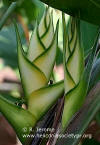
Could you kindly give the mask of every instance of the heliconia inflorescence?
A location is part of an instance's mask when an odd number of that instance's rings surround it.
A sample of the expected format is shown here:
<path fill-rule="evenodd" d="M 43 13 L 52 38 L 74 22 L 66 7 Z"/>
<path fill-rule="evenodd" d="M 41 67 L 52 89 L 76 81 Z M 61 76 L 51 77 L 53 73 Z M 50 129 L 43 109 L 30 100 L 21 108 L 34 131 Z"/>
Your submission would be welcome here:
<path fill-rule="evenodd" d="M 95 57 L 96 48 L 98 47 L 96 47 L 99 35 L 98 35 L 95 43 L 92 49 L 88 62 L 86 66 L 84 66 L 84 57 L 83 48 L 81 42 L 80 24 L 80 20 L 76 18 L 71 18 L 69 22 L 68 34 L 66 28 L 65 16 L 63 13 L 62 17 L 63 25 L 63 37 L 64 59 L 64 78 L 65 96 L 65 101 L 63 113 L 62 118 L 62 125 L 63 131 L 65 130 L 68 124 L 73 116 L 80 108 L 84 102 L 85 97 L 86 97 L 88 86 L 90 79 L 91 72 L 94 60 L 96 56 Z"/>
<path fill-rule="evenodd" d="M 64 86 L 63 81 L 50 85 L 48 83 L 50 79 L 53 69 L 55 62 L 58 46 L 58 24 L 57 22 L 56 30 L 54 32 L 53 23 L 53 13 L 48 10 L 50 9 L 46 9 L 46 10 L 41 21 L 39 25 L 36 24 L 33 34 L 31 38 L 29 48 L 27 54 L 25 54 L 25 53 L 22 46 L 20 37 L 16 23 L 15 25 L 16 35 L 17 39 L 17 43 L 18 61 L 20 74 L 23 88 L 25 96 L 24 98 L 26 102 L 27 106 L 27 110 L 24 109 L 16 105 L 12 104 L 1 97 L 0 98 L 0 110 L 11 124 L 12 126 L 15 130 L 17 134 L 17 135 L 22 143 L 25 143 L 26 139 L 27 138 L 23 138 L 23 134 L 29 134 L 30 132 L 28 131 L 24 133 L 23 130 L 24 127 L 35 127 L 37 122 L 38 121 L 39 121 L 52 106 L 57 100 L 57 99 L 63 95 L 64 91 Z"/>
<path fill-rule="evenodd" d="M 80 25 L 80 21 L 76 18 L 71 18 L 69 22 L 68 31 L 66 31 L 66 26 L 64 14 L 62 15 L 63 27 L 63 52 L 64 74 L 64 80 L 51 85 L 49 85 L 50 78 L 54 67 L 57 53 L 58 49 L 58 28 L 59 22 L 57 22 L 55 31 L 53 25 L 53 13 L 47 8 L 45 12 L 39 25 L 37 23 L 33 33 L 30 41 L 29 50 L 25 53 L 22 45 L 18 29 L 16 23 L 15 26 L 17 42 L 18 62 L 22 85 L 24 92 L 24 99 L 28 109 L 24 109 L 6 100 L 0 95 L 0 111 L 6 118 L 15 130 L 20 140 L 23 145 L 25 143 L 27 138 L 23 138 L 23 134 L 31 134 L 28 129 L 27 132 L 23 132 L 23 127 L 35 127 L 38 121 L 42 119 L 42 118 L 61 96 L 65 94 L 65 98 L 64 109 L 62 115 L 62 124 L 63 130 L 65 130 L 70 120 L 75 113 L 79 110 L 83 103 L 86 96 L 92 68 L 93 62 L 95 58 L 96 47 L 98 39 L 98 35 L 95 43 L 91 51 L 90 56 L 88 62 L 86 66 L 84 64 L 84 51 L 81 42 Z"/>

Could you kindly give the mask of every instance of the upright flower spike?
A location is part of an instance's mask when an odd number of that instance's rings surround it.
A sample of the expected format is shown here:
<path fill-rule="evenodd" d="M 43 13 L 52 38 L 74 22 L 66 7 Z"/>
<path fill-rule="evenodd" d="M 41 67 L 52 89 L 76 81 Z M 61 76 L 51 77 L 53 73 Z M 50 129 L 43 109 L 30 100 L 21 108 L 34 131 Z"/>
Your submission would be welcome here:
<path fill-rule="evenodd" d="M 45 48 L 44 47 L 40 42 L 39 37 L 38 39 L 38 34 L 37 29 L 38 31 L 38 25 L 36 24 L 34 31 L 31 38 L 29 48 L 27 53 L 27 57 L 31 62 L 35 60 L 40 54 L 44 52 Z"/>
<path fill-rule="evenodd" d="M 28 49 L 28 54 L 26 57 L 25 55 L 21 44 L 20 37 L 16 26 L 16 30 L 18 45 L 18 55 L 19 67 L 22 80 L 23 87 L 26 95 L 26 100 L 28 95 L 34 91 L 46 85 L 46 84 L 49 80 L 54 66 L 57 52 L 58 32 L 58 22 L 57 25 L 55 33 L 53 31 L 53 17 L 51 13 L 47 10 L 40 24 L 41 26 L 41 27 L 37 26 L 35 29 L 35 31 L 31 39 L 29 51 Z M 39 36 L 39 28 L 41 28 L 43 24 L 44 25 L 44 20 L 45 22 L 45 28 L 45 32 Z M 47 44 L 48 42 L 49 46 L 48 48 L 43 47 L 44 43 L 46 46 L 46 42 Z M 48 39 L 52 40 L 52 41 L 49 45 L 48 41 Z M 29 75 L 31 79 L 28 78 Z M 45 21 L 49 21 L 50 22 L 47 22 Z M 35 60 L 32 62 L 30 61 Z M 46 38 L 47 39 L 47 43 L 46 40 Z M 30 58 L 33 57 L 33 59 Z M 48 67 L 49 64 L 49 69 Z M 43 42 L 43 46 L 42 44 Z M 32 45 L 33 43 L 33 47 Z M 36 43 L 36 47 L 35 45 Z"/>
<path fill-rule="evenodd" d="M 50 23 L 50 15 L 48 11 L 49 11 L 49 9 L 45 9 L 47 10 L 45 11 L 43 16 L 38 27 L 37 22 L 31 38 L 29 48 L 27 53 L 27 57 L 31 62 L 35 60 L 43 51 L 44 53 L 45 47 L 42 42 L 41 42 L 39 38 L 41 37 L 41 38 L 47 33 Z"/>
<path fill-rule="evenodd" d="M 26 100 L 29 95 L 30 94 L 34 91 L 40 88 L 46 84 L 47 82 L 47 80 L 43 72 L 37 67 L 33 64 L 25 57 L 24 52 L 22 47 L 20 38 L 19 33 L 17 27 L 18 26 L 15 26 L 16 28 L 17 43 L 18 45 L 18 60 L 20 71 L 22 82 L 24 90 L 26 96 Z M 30 76 L 30 80 L 29 78 Z"/>
<path fill-rule="evenodd" d="M 47 16 L 49 12 L 50 14 L 51 15 L 47 18 L 46 19 L 46 30 L 42 36 L 39 35 L 39 38 L 47 50 L 48 46 L 49 48 L 53 40 L 54 33 L 53 20 L 53 12 L 50 13 L 48 10 Z M 49 25 L 47 25 L 47 24 L 49 20 Z M 49 19 L 48 20 L 48 18 L 49 18 Z M 48 26 L 48 27 L 47 28 L 47 26 Z M 40 30 L 41 30 L 41 29 L 40 28 Z"/>
<path fill-rule="evenodd" d="M 55 34 L 54 34 L 52 42 L 49 48 L 47 49 L 39 56 L 33 61 L 33 65 L 34 63 L 45 75 L 47 79 L 48 80 L 49 80 L 54 66 L 57 52 L 57 50 L 58 46 L 57 48 L 58 42 L 58 28 L 59 20 L 56 27 L 56 29 Z"/>
<path fill-rule="evenodd" d="M 74 19 L 71 21 L 71 30 L 75 30 L 71 41 L 68 40 L 70 40 L 70 36 L 69 32 L 67 37 L 66 31 L 66 27 L 64 14 L 63 13 L 63 17 L 64 41 L 64 52 L 66 52 L 67 49 L 70 49 L 70 53 L 72 49 L 73 50 L 74 50 L 71 56 L 65 53 L 64 57 L 64 66 L 65 80 L 64 78 L 65 86 L 65 101 L 63 114 L 62 119 L 62 126 L 64 131 L 73 115 L 77 112 L 84 102 L 85 97 L 87 92 L 89 81 L 91 73 L 91 71 L 94 59 L 95 59 L 96 45 L 98 40 L 99 34 L 97 37 L 96 42 L 93 48 L 92 49 L 90 57 L 87 65 L 85 69 L 84 67 L 84 71 L 83 69 L 84 60 L 83 59 L 83 52 L 82 48 L 80 44 L 80 35 L 79 31 L 80 27 L 79 26 L 79 22 L 77 23 L 78 19 L 77 21 L 76 18 L 72 18 Z M 73 26 L 73 22 L 75 23 L 74 28 L 74 29 L 72 28 Z M 76 43 L 69 44 L 72 42 L 72 41 Z M 70 56 L 69 57 L 69 58 L 70 59 L 66 58 L 66 57 Z M 77 36 L 76 39 L 73 37 Z M 66 45 L 66 41 L 67 43 L 67 48 Z M 73 82 L 73 85 L 69 85 L 72 84 Z M 77 48 L 78 50 L 78 51 L 76 50 Z M 67 61 L 66 63 L 66 59 L 67 59 Z"/>
<path fill-rule="evenodd" d="M 36 120 L 34 116 L 28 111 L 21 108 L 15 105 L 10 103 L 5 100 L 0 96 L 0 112 L 5 116 L 8 121 L 12 126 L 16 132 L 16 133 L 18 137 L 22 143 L 23 144 L 24 144 L 26 140 L 27 139 L 23 137 L 23 135 L 28 134 L 30 133 L 29 128 L 30 127 L 35 126 L 36 122 Z M 25 132 L 24 129 L 24 128 L 26 128 Z"/>
<path fill-rule="evenodd" d="M 47 81 L 49 81 L 51 72 L 52 72 L 56 57 L 57 51 L 58 45 L 57 47 L 58 37 L 58 23 L 57 26 L 56 31 L 54 34 L 53 21 L 53 15 L 52 11 L 50 14 L 49 9 L 47 9 L 39 25 L 39 26 L 35 27 L 37 28 L 35 29 L 30 42 L 30 46 L 27 54 L 28 59 L 34 63 L 32 64 L 34 64 L 39 68 L 40 68 L 41 71 L 44 72 L 45 75 L 47 79 Z M 44 28 L 44 32 L 43 34 L 43 30 Z M 48 67 L 49 64 L 49 69 Z M 42 27 L 42 31 L 41 29 Z"/>
<path fill-rule="evenodd" d="M 66 42 L 64 48 L 65 46 L 64 53 L 64 66 L 65 82 L 64 80 L 65 84 L 65 93 L 66 93 L 75 87 L 79 82 L 84 69 L 84 60 L 83 49 L 80 43 L 79 27 L 79 23 L 78 20 L 71 18 L 69 24 L 68 34 Z M 66 30 L 67 29 L 63 30 L 66 31 Z"/>
<path fill-rule="evenodd" d="M 54 34 L 53 21 L 53 17 L 52 13 L 50 13 L 49 9 L 47 9 L 44 14 L 42 19 L 39 25 L 39 27 L 36 23 L 36 27 L 33 33 L 31 38 L 30 43 L 29 49 L 27 54 L 27 58 L 32 62 L 41 54 L 50 46 L 53 40 Z"/>
<path fill-rule="evenodd" d="M 58 32 L 58 23 L 57 26 L 55 33 L 54 34 L 53 25 L 53 14 L 49 12 L 49 9 L 47 9 L 43 17 L 39 26 L 36 26 L 30 42 L 30 46 L 28 51 L 27 56 L 25 56 L 21 43 L 20 37 L 16 26 L 16 30 L 18 47 L 18 55 L 19 67 L 22 80 L 22 82 L 25 94 L 28 96 L 34 91 L 46 85 L 48 82 L 54 66 L 57 52 Z M 44 33 L 39 30 L 42 28 L 44 28 Z M 46 48 L 45 45 L 47 45 L 48 46 Z M 31 79 L 28 78 L 29 75 Z M 47 40 L 51 39 L 50 40 L 50 41 Z M 48 67 L 49 64 L 49 69 Z M 27 97 L 26 98 L 27 100 Z"/>
<path fill-rule="evenodd" d="M 16 33 L 18 49 L 18 59 L 22 83 L 26 95 L 27 107 L 28 105 L 28 110 L 22 109 L 22 108 L 8 102 L 1 97 L 0 98 L 0 110 L 12 126 L 16 132 L 16 133 L 23 145 L 27 139 L 22 136 L 26 134 L 30 134 L 29 127 L 35 127 L 37 122 L 41 119 L 46 112 L 52 107 L 57 100 L 57 99 L 63 95 L 64 91 L 64 86 L 63 81 L 55 84 L 53 85 L 46 85 L 50 77 L 55 61 L 57 51 L 58 31 L 58 22 L 55 33 L 52 36 L 52 44 L 51 42 L 48 48 L 46 48 L 32 63 L 25 55 L 22 46 L 18 30 L 16 23 L 15 25 Z M 52 17 L 49 19 L 51 19 L 49 23 L 48 22 L 44 25 L 46 25 L 46 29 L 48 29 L 49 30 L 44 33 L 46 34 L 41 37 L 41 44 L 46 42 L 46 38 L 42 40 L 44 36 L 48 38 L 49 37 L 46 33 L 49 32 L 51 38 L 51 34 L 50 32 L 52 28 L 53 27 L 50 27 L 52 21 Z M 39 34 L 36 27 L 37 34 L 36 32 L 37 36 L 35 37 L 39 38 Z M 48 21 L 49 17 L 47 15 L 45 19 Z M 23 131 L 24 127 L 26 128 L 25 132 Z M 47 67 L 49 64 L 49 68 Z"/>
<path fill-rule="evenodd" d="M 47 31 L 47 28 L 49 28 L 50 22 L 50 15 L 49 11 L 48 13 L 49 9 L 47 6 L 45 13 L 44 11 L 44 14 L 40 22 L 38 30 L 39 32 L 39 36 L 42 37 L 44 36 Z"/>

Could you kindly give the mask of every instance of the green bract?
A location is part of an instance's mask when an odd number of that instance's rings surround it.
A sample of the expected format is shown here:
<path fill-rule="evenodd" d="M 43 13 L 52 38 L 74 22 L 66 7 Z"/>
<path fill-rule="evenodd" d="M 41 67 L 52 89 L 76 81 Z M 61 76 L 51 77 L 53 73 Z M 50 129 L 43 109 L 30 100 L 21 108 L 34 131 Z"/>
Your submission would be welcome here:
<path fill-rule="evenodd" d="M 17 134 L 17 135 L 23 144 L 25 142 L 26 138 L 23 138 L 24 133 L 25 134 L 29 134 L 29 132 L 28 128 L 34 126 L 36 124 L 36 120 L 34 116 L 28 111 L 23 109 L 22 108 L 17 106 L 10 103 L 5 100 L 4 99 L 1 95 L 0 98 L 0 112 L 4 113 L 3 114 L 15 130 Z M 27 130 L 25 133 L 24 128 L 27 128 Z"/>
<path fill-rule="evenodd" d="M 46 112 L 46 110 L 49 110 L 54 102 L 56 102 L 58 98 L 62 96 L 64 91 L 63 82 L 62 80 L 61 82 L 45 87 L 33 92 L 30 96 L 29 101 L 29 106 L 28 110 L 34 115 L 37 120 L 41 119 L 39 118 L 42 117 Z"/>
<path fill-rule="evenodd" d="M 71 19 L 69 23 L 69 27 L 68 31 L 67 38 L 65 46 L 66 48 L 64 50 L 64 66 L 65 82 L 64 80 L 65 86 L 65 93 L 66 93 L 75 87 L 79 82 L 84 69 L 84 60 L 83 49 L 80 43 L 80 36 L 79 25 L 79 21 L 76 19 L 71 18 Z M 65 29 L 64 31 L 66 31 Z"/>
<path fill-rule="evenodd" d="M 54 34 L 53 25 L 53 16 L 50 12 L 49 14 L 49 10 L 47 9 L 39 25 L 40 26 L 36 25 L 36 27 L 31 38 L 30 44 L 26 57 L 24 54 L 22 46 L 21 45 L 20 38 L 18 35 L 18 56 L 19 66 L 22 82 L 25 93 L 26 99 L 28 99 L 27 97 L 34 91 L 46 85 L 48 82 L 54 66 L 57 52 L 58 30 L 58 23 L 57 25 L 55 33 Z M 48 43 L 49 44 L 47 48 L 45 46 L 48 41 L 49 39 L 51 40 L 50 44 Z M 31 79 L 28 78 L 30 77 Z M 47 39 L 47 42 L 46 41 Z"/>
<path fill-rule="evenodd" d="M 98 34 L 97 39 L 93 48 L 92 49 L 87 65 L 84 68 L 84 60 L 83 49 L 81 45 L 80 28 L 80 24 L 78 19 L 76 18 L 71 18 L 68 31 L 69 30 L 68 34 L 66 34 L 66 27 L 64 13 L 63 16 L 63 29 L 64 35 L 63 40 L 64 38 L 64 71 L 65 77 L 64 81 L 65 87 L 65 101 L 63 114 L 62 119 L 62 123 L 63 129 L 65 129 L 73 115 L 77 112 L 84 102 L 84 101 L 87 91 L 90 78 L 93 62 L 95 58 L 96 47 L 99 35 Z"/>
<path fill-rule="evenodd" d="M 22 46 L 20 37 L 16 23 L 15 25 L 16 33 L 18 49 L 18 59 L 20 74 L 22 82 L 23 90 L 24 88 L 25 99 L 27 106 L 28 110 L 25 110 L 15 105 L 11 104 L 2 98 L 0 98 L 0 110 L 11 124 L 15 130 L 19 138 L 22 143 L 25 143 L 26 139 L 27 138 L 23 138 L 23 128 L 26 127 L 35 127 L 36 124 L 43 116 L 52 106 L 57 100 L 57 99 L 63 95 L 64 91 L 64 86 L 63 81 L 60 82 L 49 86 L 48 83 L 50 79 L 51 73 L 52 73 L 55 62 L 57 51 L 58 45 L 57 47 L 58 41 L 58 24 L 57 22 L 56 30 L 54 32 L 53 25 L 53 14 L 48 11 L 50 10 L 47 9 L 39 25 L 36 25 L 33 34 L 31 38 L 30 44 L 27 55 L 25 53 Z M 26 132 L 24 133 L 28 134 L 31 132 Z"/>

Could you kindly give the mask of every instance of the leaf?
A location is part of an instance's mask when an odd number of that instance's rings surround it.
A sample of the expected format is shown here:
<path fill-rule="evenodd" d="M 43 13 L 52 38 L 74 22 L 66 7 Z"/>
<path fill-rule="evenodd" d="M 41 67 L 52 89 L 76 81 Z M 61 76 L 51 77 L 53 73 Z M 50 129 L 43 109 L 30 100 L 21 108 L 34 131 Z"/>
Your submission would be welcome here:
<path fill-rule="evenodd" d="M 34 115 L 37 120 L 40 120 L 43 116 L 53 105 L 57 100 L 57 99 L 63 95 L 64 91 L 64 85 L 62 80 L 61 82 L 45 87 L 42 88 L 35 91 L 30 95 L 28 103 L 28 110 Z"/>
<path fill-rule="evenodd" d="M 82 39 L 81 40 L 83 45 L 85 56 L 87 56 L 90 51 L 92 47 L 98 32 L 99 28 L 98 26 L 88 23 L 84 21 L 80 21 L 80 29 L 82 37 L 81 36 Z"/>
<path fill-rule="evenodd" d="M 66 0 L 68 1 L 64 0 L 65 1 L 57 0 L 53 1 L 45 0 L 40 0 L 43 2 L 54 8 L 58 9 L 72 16 L 77 16 L 78 18 L 94 24 L 99 25 L 100 25 L 100 20 L 99 22 L 100 16 L 100 1 L 94 0 L 87 0 L 89 1 L 85 0 Z"/>
<path fill-rule="evenodd" d="M 100 110 L 99 110 L 96 115 L 96 121 L 99 126 L 100 124 Z"/>
<path fill-rule="evenodd" d="M 36 0 L 35 2 L 32 0 L 31 0 L 27 2 L 27 0 L 23 0 L 25 1 L 22 1 L 22 3 L 20 2 L 16 9 L 16 12 L 22 15 L 24 15 L 24 18 L 26 15 L 26 19 L 27 17 L 30 24 L 33 20 L 35 20 L 38 14 L 39 9 L 38 8 L 37 3 L 36 5 Z M 42 4 L 42 6 L 43 6 L 43 5 Z"/>
<path fill-rule="evenodd" d="M 27 100 L 28 98 L 28 96 L 34 91 L 44 86 L 45 86 L 46 82 L 47 84 L 47 78 L 46 80 L 45 76 L 42 71 L 33 64 L 25 57 L 22 46 L 19 34 L 17 26 L 15 26 L 16 30 L 17 43 L 18 47 L 18 57 L 19 65 L 20 73 L 22 80 L 23 87 L 25 92 L 26 98 Z M 30 77 L 31 79 L 28 78 Z"/>
<path fill-rule="evenodd" d="M 90 80 L 89 87 L 88 91 L 90 91 L 96 84 L 100 79 L 100 58 L 96 60 L 93 66 L 93 67 Z"/>
<path fill-rule="evenodd" d="M 0 32 L 0 58 L 1 58 L 3 59 L 5 64 L 12 67 L 12 68 L 16 68 L 18 67 L 17 60 L 17 50 L 16 39 L 14 27 L 11 25 L 12 26 L 4 27 Z M 23 38 L 23 32 L 21 27 L 20 26 L 19 24 L 18 26 L 19 30 L 21 34 L 22 42 L 24 44 L 25 44 L 25 40 Z"/>
<path fill-rule="evenodd" d="M 83 145 L 99 145 L 100 143 L 96 140 L 92 138 L 93 139 L 85 139 L 82 144 Z"/>
<path fill-rule="evenodd" d="M 21 98 L 18 98 L 7 93 L 8 94 L 4 93 L 6 94 L 0 92 L 0 93 L 4 99 L 13 104 L 21 104 L 25 101 Z"/>
<path fill-rule="evenodd" d="M 98 83 L 90 92 L 88 96 L 87 95 L 86 100 L 84 105 L 79 111 L 79 113 L 78 111 L 74 117 L 73 115 L 73 117 L 66 129 L 65 134 L 81 135 L 82 136 L 85 131 L 92 120 L 97 112 L 98 110 L 99 112 L 100 106 L 100 83 Z M 73 138 L 66 137 L 68 138 L 59 139 L 57 143 L 55 144 L 58 145 L 64 145 L 62 144 L 66 145 L 64 144 L 69 145 L 75 145 L 79 143 L 80 139 L 80 136 L 79 138 L 77 137 L 71 137 Z"/>
<path fill-rule="evenodd" d="M 17 135 L 22 143 L 25 143 L 26 138 L 23 137 L 24 134 L 29 134 L 29 127 L 33 127 L 36 123 L 36 120 L 34 116 L 29 112 L 28 111 L 21 108 L 17 106 L 7 102 L 8 101 L 4 100 L 2 96 L 0 96 L 0 110 L 1 112 L 6 118 L 12 126 L 16 132 Z M 26 132 L 24 132 L 24 128 L 26 128 Z"/>

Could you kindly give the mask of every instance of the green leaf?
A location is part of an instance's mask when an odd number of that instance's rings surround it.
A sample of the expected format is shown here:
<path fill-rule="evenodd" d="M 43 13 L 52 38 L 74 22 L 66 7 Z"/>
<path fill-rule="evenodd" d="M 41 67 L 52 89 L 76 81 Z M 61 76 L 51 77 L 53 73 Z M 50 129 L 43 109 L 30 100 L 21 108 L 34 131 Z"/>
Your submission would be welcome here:
<path fill-rule="evenodd" d="M 16 12 L 20 14 L 25 17 L 25 15 L 27 19 L 28 17 L 28 20 L 30 23 L 37 18 L 37 17 L 39 10 L 39 9 L 36 2 L 38 0 L 29 0 L 27 3 L 27 0 L 21 0 L 22 2 L 19 1 L 19 4 L 16 9 Z M 41 6 L 41 3 L 40 4 Z"/>
<path fill-rule="evenodd" d="M 85 139 L 82 144 L 83 145 L 99 145 L 100 143 L 100 142 L 92 138 L 93 139 Z"/>
<path fill-rule="evenodd" d="M 4 99 L 13 104 L 20 104 L 21 102 L 21 104 L 25 101 L 21 98 L 18 98 L 7 93 L 1 93 L 0 91 L 0 93 Z"/>
<path fill-rule="evenodd" d="M 47 111 L 52 107 L 59 97 L 61 97 L 64 93 L 64 84 L 62 80 L 61 82 L 45 87 L 42 88 L 35 91 L 30 95 L 28 103 L 28 110 L 34 115 L 37 120 L 40 120 Z"/>
<path fill-rule="evenodd" d="M 100 110 L 99 110 L 96 115 L 96 121 L 99 126 L 100 124 Z"/>
<path fill-rule="evenodd" d="M 93 45 L 98 32 L 99 28 L 98 26 L 88 23 L 84 21 L 80 21 L 80 28 L 81 34 L 82 38 L 81 36 L 82 39 L 81 40 L 83 45 L 85 56 L 87 56 L 91 49 Z"/>
<path fill-rule="evenodd" d="M 90 91 L 96 84 L 100 79 L 100 58 L 96 60 L 93 66 L 93 67 L 90 80 L 89 87 L 88 91 Z"/>
<path fill-rule="evenodd" d="M 26 99 L 28 99 L 28 96 L 34 91 L 46 85 L 47 81 L 47 80 L 43 72 L 28 60 L 25 56 L 22 46 L 18 30 L 17 26 L 15 26 L 16 30 L 17 43 L 18 47 L 18 58 L 20 73 L 21 77 L 24 90 L 25 91 Z"/>
<path fill-rule="evenodd" d="M 32 23 L 30 24 L 34 23 L 34 22 L 37 18 L 40 22 L 41 16 L 42 16 L 45 9 L 45 7 L 43 3 L 38 0 L 29 0 L 27 3 L 27 0 L 3 0 L 4 6 L 3 4 L 3 8 L 5 8 L 9 7 L 10 4 L 14 1 L 18 2 L 17 3 L 16 8 L 14 11 L 14 13 L 17 13 L 15 14 L 20 15 L 25 18 L 25 19 L 28 23 L 28 24 Z"/>
<path fill-rule="evenodd" d="M 82 136 L 90 123 L 98 111 L 99 111 L 100 107 L 100 84 L 99 82 L 89 94 L 86 99 L 84 106 L 80 109 L 78 113 L 77 112 L 75 116 L 73 116 L 73 117 L 66 129 L 65 134 L 81 135 Z M 59 139 L 57 143 L 55 144 L 58 145 L 75 145 L 79 143 L 80 139 L 80 136 L 79 138 L 77 137 L 68 138 L 70 137 L 67 138 Z"/>
<path fill-rule="evenodd" d="M 9 17 L 15 9 L 17 6 L 17 2 L 12 2 L 11 4 L 4 14 L 0 20 L 0 30 L 1 30 L 3 26 L 6 22 Z M 0 4 L 1 4 L 1 3 L 0 2 Z"/>
<path fill-rule="evenodd" d="M 6 101 L 6 99 L 5 101 L 1 95 L 0 97 L 0 111 L 6 118 L 12 126 L 16 132 L 17 135 L 22 143 L 25 143 L 26 138 L 23 137 L 24 134 L 29 134 L 29 127 L 33 127 L 36 123 L 36 120 L 34 116 L 29 112 L 28 111 L 21 108 Z M 24 128 L 28 128 L 26 130 L 26 132 L 24 132 Z"/>
<path fill-rule="evenodd" d="M 53 1 L 47 0 L 40 0 L 43 2 L 54 8 L 56 8 L 68 14 L 73 16 L 77 16 L 78 18 L 89 22 L 97 25 L 100 25 L 100 20 L 99 22 L 100 16 L 100 1 L 96 0 L 80 0 L 82 1 L 78 0 L 62 0 L 64 1 L 58 0 Z"/>
<path fill-rule="evenodd" d="M 16 68 L 18 67 L 17 60 L 17 50 L 16 39 L 14 27 L 11 25 L 12 26 L 4 27 L 0 32 L 0 59 L 1 57 L 4 61 L 5 65 L 11 66 L 12 68 Z M 25 45 L 25 40 L 23 38 L 23 32 L 21 27 L 20 26 L 19 24 L 18 26 L 21 36 L 23 45 L 24 43 Z"/>

